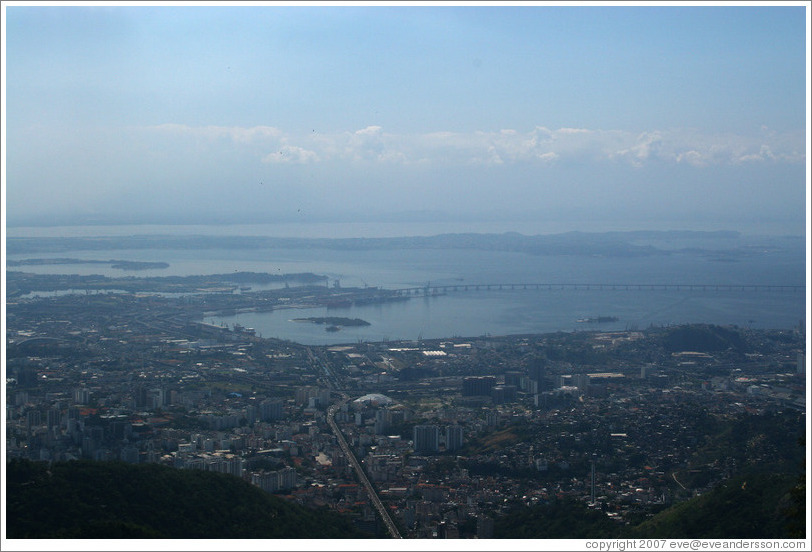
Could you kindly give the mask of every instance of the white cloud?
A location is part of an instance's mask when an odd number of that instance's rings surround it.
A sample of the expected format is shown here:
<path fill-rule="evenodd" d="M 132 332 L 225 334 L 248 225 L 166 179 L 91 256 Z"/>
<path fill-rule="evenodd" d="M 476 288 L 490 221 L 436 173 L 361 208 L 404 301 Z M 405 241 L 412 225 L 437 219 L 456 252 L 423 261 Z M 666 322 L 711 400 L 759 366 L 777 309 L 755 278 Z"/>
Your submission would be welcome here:
<path fill-rule="evenodd" d="M 368 127 L 356 131 L 355 134 L 358 135 L 380 135 L 382 130 L 381 126 L 368 126 Z"/>
<path fill-rule="evenodd" d="M 660 132 L 643 132 L 636 138 L 631 146 L 614 152 L 610 157 L 625 159 L 632 165 L 636 167 L 641 167 L 648 159 L 660 158 L 663 148 L 663 140 Z"/>
<path fill-rule="evenodd" d="M 762 162 L 768 160 L 772 160 L 774 161 L 778 159 L 773 153 L 771 147 L 763 143 L 758 153 L 750 153 L 741 155 L 737 160 L 739 162 Z"/>
<path fill-rule="evenodd" d="M 678 163 L 687 163 L 693 166 L 698 167 L 702 167 L 708 165 L 708 160 L 706 156 L 699 152 L 695 150 L 689 150 L 691 151 L 684 152 L 677 155 L 676 159 Z"/>
<path fill-rule="evenodd" d="M 802 133 L 784 134 L 763 130 L 758 135 L 706 134 L 689 129 L 650 130 L 638 134 L 627 131 L 577 128 L 550 129 L 542 126 L 523 132 L 512 129 L 466 132 L 441 131 L 419 134 L 397 134 L 385 132 L 381 126 L 371 125 L 357 130 L 344 132 L 295 135 L 270 126 L 241 127 L 209 126 L 194 127 L 180 124 L 163 124 L 146 129 L 168 136 L 201 138 L 211 140 L 228 139 L 236 145 L 262 149 L 255 154 L 264 163 L 318 163 L 335 161 L 357 163 L 463 165 L 506 165 L 518 163 L 597 162 L 625 163 L 633 167 L 641 167 L 647 164 L 686 164 L 696 167 L 750 163 L 796 163 L 804 161 L 805 138 Z"/>
<path fill-rule="evenodd" d="M 283 163 L 302 164 L 316 162 L 320 160 L 316 152 L 296 146 L 284 145 L 277 151 L 270 153 L 261 159 L 265 163 Z"/>
<path fill-rule="evenodd" d="M 500 165 L 504 164 L 504 161 L 494 146 L 490 146 L 488 150 L 487 159 L 487 163 L 494 165 Z"/>

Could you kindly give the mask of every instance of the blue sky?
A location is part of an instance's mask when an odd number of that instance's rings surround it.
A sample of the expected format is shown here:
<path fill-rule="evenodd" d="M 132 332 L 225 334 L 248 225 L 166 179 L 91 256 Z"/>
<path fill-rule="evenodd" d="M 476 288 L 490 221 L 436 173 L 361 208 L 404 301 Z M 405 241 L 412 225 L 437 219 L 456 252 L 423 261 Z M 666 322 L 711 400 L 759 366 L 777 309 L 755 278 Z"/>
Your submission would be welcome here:
<path fill-rule="evenodd" d="M 806 101 L 806 9 L 802 3 L 780 7 L 550 6 L 281 6 L 157 7 L 143 6 L 43 7 L 10 3 L 5 8 L 6 207 L 9 223 L 116 220 L 299 220 L 543 218 L 619 221 L 671 220 L 686 228 L 712 221 L 729 221 L 731 228 L 781 221 L 798 233 L 804 232 L 807 152 Z"/>

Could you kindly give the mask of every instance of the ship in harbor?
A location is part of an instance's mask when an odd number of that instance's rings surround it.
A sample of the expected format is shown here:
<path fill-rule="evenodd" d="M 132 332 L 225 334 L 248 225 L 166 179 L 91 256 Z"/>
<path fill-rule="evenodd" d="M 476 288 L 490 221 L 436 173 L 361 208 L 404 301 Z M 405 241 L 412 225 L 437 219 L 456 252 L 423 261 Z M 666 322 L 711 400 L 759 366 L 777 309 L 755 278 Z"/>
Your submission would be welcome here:
<path fill-rule="evenodd" d="M 239 333 L 241 333 L 253 336 L 256 335 L 256 331 L 254 328 L 246 327 L 243 326 L 238 323 L 234 325 L 234 332 Z"/>
<path fill-rule="evenodd" d="M 615 316 L 599 316 L 595 317 L 583 318 L 577 320 L 578 323 L 600 323 L 616 322 L 620 319 Z"/>

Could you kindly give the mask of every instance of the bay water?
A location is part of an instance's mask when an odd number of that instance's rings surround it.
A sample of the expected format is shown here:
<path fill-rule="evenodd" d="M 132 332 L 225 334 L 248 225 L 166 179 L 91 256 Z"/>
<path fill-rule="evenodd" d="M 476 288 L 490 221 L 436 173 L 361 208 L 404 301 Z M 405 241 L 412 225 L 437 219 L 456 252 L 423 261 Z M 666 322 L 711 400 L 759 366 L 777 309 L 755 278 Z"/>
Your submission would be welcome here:
<path fill-rule="evenodd" d="M 664 284 L 805 286 L 806 264 L 803 248 L 748 248 L 746 254 L 717 256 L 674 244 L 671 253 L 628 258 L 575 255 L 533 255 L 521 252 L 448 249 L 369 250 L 297 249 L 140 249 L 61 252 L 57 254 L 9 255 L 8 259 L 63 257 L 91 260 L 165 261 L 169 268 L 125 272 L 107 265 L 75 264 L 25 266 L 12 269 L 38 273 L 158 276 L 231 273 L 245 271 L 285 274 L 308 272 L 328 276 L 327 285 L 397 289 L 435 285 L 448 286 L 518 284 L 516 289 L 453 291 L 433 297 L 413 297 L 406 301 L 340 308 L 283 309 L 270 312 L 207 316 L 204 322 L 231 327 L 236 324 L 254 328 L 259 335 L 313 345 L 325 345 L 368 341 L 405 340 L 541 333 L 560 331 L 642 329 L 652 325 L 707 323 L 745 327 L 784 329 L 797 328 L 806 316 L 806 293 L 798 291 L 761 290 L 757 291 L 582 289 L 561 288 L 523 289 L 520 284 Z M 338 332 L 325 332 L 325 326 L 292 321 L 297 318 L 329 316 L 360 318 L 371 324 L 363 327 L 344 327 Z M 617 321 L 598 323 L 578 322 L 580 318 L 617 317 Z M 150 233 L 150 229 L 135 228 L 120 236 Z M 80 229 L 74 235 L 92 235 L 92 229 Z M 252 285 L 252 290 L 279 287 L 274 285 Z M 259 230 L 253 235 L 273 235 L 269 229 Z M 212 229 L 194 229 L 201 234 Z"/>

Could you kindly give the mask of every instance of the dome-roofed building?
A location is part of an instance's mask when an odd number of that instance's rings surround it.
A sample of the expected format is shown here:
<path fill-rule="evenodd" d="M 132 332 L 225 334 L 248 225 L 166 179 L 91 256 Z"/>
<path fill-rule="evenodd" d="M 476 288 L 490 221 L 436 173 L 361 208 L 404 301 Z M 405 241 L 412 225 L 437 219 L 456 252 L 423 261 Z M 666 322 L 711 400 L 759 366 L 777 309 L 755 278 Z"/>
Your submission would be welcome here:
<path fill-rule="evenodd" d="M 396 402 L 392 399 L 384 395 L 376 393 L 371 393 L 358 398 L 352 402 L 359 405 L 370 406 L 388 406 L 393 404 Z"/>

